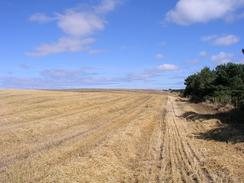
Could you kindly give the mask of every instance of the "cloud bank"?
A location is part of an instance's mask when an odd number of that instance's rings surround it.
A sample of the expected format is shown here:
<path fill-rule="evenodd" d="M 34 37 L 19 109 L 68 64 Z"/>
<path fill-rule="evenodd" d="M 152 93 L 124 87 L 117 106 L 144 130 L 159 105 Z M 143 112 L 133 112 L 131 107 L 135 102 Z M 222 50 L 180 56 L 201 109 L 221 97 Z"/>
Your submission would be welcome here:
<path fill-rule="evenodd" d="M 24 77 L 10 76 L 0 77 L 0 88 L 34 88 L 38 89 L 49 88 L 71 88 L 101 86 L 114 85 L 126 83 L 137 82 L 144 82 L 151 81 L 158 77 L 162 77 L 164 73 L 169 72 L 173 72 L 178 70 L 178 67 L 175 65 L 168 64 L 164 64 L 150 69 L 146 69 L 140 72 L 124 74 L 123 76 L 119 77 L 115 77 L 109 76 L 105 77 L 100 74 L 96 69 L 92 68 L 67 69 L 49 69 L 40 71 L 38 77 Z"/>

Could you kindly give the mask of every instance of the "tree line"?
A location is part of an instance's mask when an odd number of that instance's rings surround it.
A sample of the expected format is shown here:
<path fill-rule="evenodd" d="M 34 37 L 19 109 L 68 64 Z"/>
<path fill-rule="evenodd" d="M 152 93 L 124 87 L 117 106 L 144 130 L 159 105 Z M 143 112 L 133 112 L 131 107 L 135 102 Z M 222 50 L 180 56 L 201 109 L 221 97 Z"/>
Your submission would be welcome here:
<path fill-rule="evenodd" d="M 227 64 L 223 64 L 218 66 L 212 70 L 207 67 L 203 68 L 200 72 L 191 75 L 185 79 L 185 84 L 186 86 L 183 92 L 184 96 L 189 97 L 195 101 L 210 101 L 216 103 L 227 104 L 231 104 L 240 109 L 244 110 L 244 64 L 239 64 L 229 63 Z"/>

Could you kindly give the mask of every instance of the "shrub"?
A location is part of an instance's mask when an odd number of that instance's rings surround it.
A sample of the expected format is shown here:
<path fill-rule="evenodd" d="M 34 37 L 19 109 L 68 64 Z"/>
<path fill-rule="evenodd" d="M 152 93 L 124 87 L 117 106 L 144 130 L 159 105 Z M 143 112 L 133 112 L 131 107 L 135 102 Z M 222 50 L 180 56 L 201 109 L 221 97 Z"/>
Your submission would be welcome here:
<path fill-rule="evenodd" d="M 183 91 L 184 96 L 189 96 L 192 100 L 204 101 L 208 100 L 211 101 L 224 104 L 232 104 L 235 106 L 243 109 L 244 93 L 244 64 L 237 64 L 229 63 L 227 64 L 219 65 L 213 70 L 208 69 L 210 68 L 205 67 L 199 72 L 189 76 L 185 80 L 185 84 L 186 86 L 184 92 Z"/>

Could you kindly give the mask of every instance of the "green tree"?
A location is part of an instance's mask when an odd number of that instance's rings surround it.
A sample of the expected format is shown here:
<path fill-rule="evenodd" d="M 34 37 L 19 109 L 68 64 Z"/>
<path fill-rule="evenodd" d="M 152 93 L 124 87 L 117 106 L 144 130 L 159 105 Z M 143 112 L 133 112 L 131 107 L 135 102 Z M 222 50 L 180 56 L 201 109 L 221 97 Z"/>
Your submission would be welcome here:
<path fill-rule="evenodd" d="M 218 65 L 214 70 L 210 70 L 210 69 L 206 67 L 202 69 L 199 73 L 193 74 L 186 78 L 185 83 L 186 86 L 184 92 L 184 96 L 188 96 L 195 100 L 203 101 L 207 99 L 216 102 L 225 103 L 230 103 L 240 108 L 244 108 L 244 65 L 240 64 L 228 63 L 229 64 Z"/>

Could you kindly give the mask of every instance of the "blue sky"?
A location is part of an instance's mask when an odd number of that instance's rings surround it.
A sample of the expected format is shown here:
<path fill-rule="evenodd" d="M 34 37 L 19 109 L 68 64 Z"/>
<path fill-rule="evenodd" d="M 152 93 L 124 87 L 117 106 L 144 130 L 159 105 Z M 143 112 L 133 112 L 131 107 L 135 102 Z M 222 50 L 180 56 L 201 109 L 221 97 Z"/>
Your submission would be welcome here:
<path fill-rule="evenodd" d="M 186 76 L 198 71 L 205 66 L 213 68 L 219 64 L 230 62 L 244 63 L 244 59 L 240 51 L 243 47 L 244 31 L 244 0 L 180 0 L 176 1 L 157 0 L 151 1 L 143 0 L 37 0 L 33 1 L 29 0 L 9 0 L 0 2 L 0 20 L 1 24 L 0 35 L 1 46 L 0 53 L 1 57 L 0 64 L 0 88 L 150 88 L 154 89 L 169 88 L 184 88 L 184 80 Z"/>

